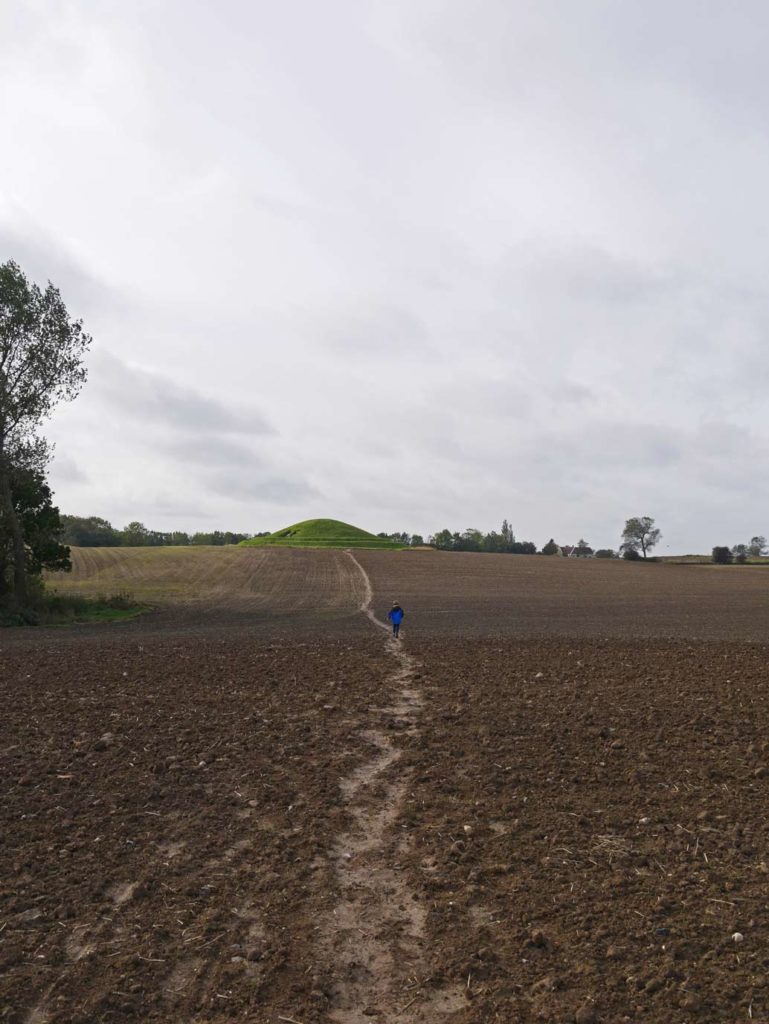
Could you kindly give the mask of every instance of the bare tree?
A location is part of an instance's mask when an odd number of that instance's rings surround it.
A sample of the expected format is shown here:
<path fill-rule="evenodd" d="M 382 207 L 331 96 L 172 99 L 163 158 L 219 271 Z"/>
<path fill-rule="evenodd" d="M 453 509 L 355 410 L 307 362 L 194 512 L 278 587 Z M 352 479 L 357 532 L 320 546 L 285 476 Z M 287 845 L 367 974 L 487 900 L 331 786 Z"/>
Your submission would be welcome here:
<path fill-rule="evenodd" d="M 23 605 L 27 599 L 26 556 L 24 536 L 14 506 L 11 469 L 20 452 L 42 451 L 35 437 L 35 430 L 59 402 L 74 399 L 87 376 L 82 357 L 91 343 L 91 337 L 83 332 L 82 321 L 72 321 L 58 291 L 49 281 L 44 291 L 29 281 L 15 262 L 9 261 L 0 265 L 0 514 L 7 522 L 13 549 L 13 589 L 16 602 Z"/>

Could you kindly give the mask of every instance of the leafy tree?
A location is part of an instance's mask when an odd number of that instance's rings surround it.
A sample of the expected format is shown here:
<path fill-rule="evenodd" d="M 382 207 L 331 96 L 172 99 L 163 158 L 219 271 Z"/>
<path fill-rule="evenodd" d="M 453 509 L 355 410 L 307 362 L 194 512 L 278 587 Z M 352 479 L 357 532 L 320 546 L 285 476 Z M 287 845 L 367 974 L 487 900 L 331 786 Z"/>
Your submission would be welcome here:
<path fill-rule="evenodd" d="M 471 551 L 480 551 L 483 545 L 484 537 L 481 531 L 473 528 L 468 528 L 462 533 L 458 547 L 457 545 L 458 550 Z"/>
<path fill-rule="evenodd" d="M 408 532 L 402 531 L 400 532 L 395 532 L 385 536 L 389 539 L 397 543 L 405 545 L 411 544 L 412 537 Z"/>
<path fill-rule="evenodd" d="M 121 534 L 121 542 L 123 546 L 135 547 L 138 546 L 149 546 L 150 538 L 150 532 L 144 524 L 138 521 L 133 521 L 124 528 Z"/>
<path fill-rule="evenodd" d="M 225 531 L 224 536 L 224 545 L 231 545 L 238 544 L 244 540 L 250 539 L 250 535 L 246 533 L 241 533 L 229 531 Z"/>
<path fill-rule="evenodd" d="M 99 547 L 118 546 L 122 543 L 120 533 L 105 519 L 98 517 L 83 517 L 63 515 L 61 519 L 63 530 L 63 542 L 71 546 L 86 547 Z"/>
<path fill-rule="evenodd" d="M 594 554 L 593 550 L 584 539 L 580 539 L 574 549 L 573 554 L 578 557 L 588 557 Z"/>
<path fill-rule="evenodd" d="M 733 560 L 733 556 L 729 547 L 725 546 L 717 546 L 712 549 L 712 561 L 717 564 L 732 564 Z"/>
<path fill-rule="evenodd" d="M 424 545 L 424 539 L 422 535 L 416 534 L 411 535 L 411 546 L 415 547 Z"/>
<path fill-rule="evenodd" d="M 599 549 L 595 551 L 595 557 L 605 559 L 615 559 L 618 557 L 617 552 L 611 549 Z"/>
<path fill-rule="evenodd" d="M 622 534 L 623 542 L 620 549 L 624 551 L 634 550 L 641 553 L 644 559 L 647 557 L 648 552 L 657 544 L 661 537 L 661 531 L 655 527 L 655 520 L 650 517 L 635 517 L 627 520 Z"/>
<path fill-rule="evenodd" d="M 15 601 L 21 605 L 27 603 L 27 545 L 12 488 L 13 454 L 34 438 L 35 430 L 59 402 L 74 399 L 87 376 L 82 361 L 92 339 L 82 330 L 82 322 L 71 320 L 58 290 L 49 282 L 44 291 L 30 283 L 15 262 L 9 261 L 0 265 L 0 512 L 3 528 L 11 538 L 13 557 L 13 592 Z"/>
<path fill-rule="evenodd" d="M 543 546 L 541 554 L 545 555 L 558 555 L 561 550 L 559 545 L 552 538 Z"/>
<path fill-rule="evenodd" d="M 739 564 L 746 564 L 748 557 L 748 546 L 744 544 L 737 544 L 732 547 L 732 552 L 735 561 Z"/>
<path fill-rule="evenodd" d="M 515 541 L 513 532 L 506 520 L 502 525 L 502 532 L 491 531 L 485 534 L 475 528 L 469 528 L 461 533 L 446 529 L 438 532 L 429 538 L 429 543 L 441 550 L 506 553 L 515 554 L 536 554 L 536 545 L 531 542 L 523 542 Z"/>
<path fill-rule="evenodd" d="M 432 538 L 432 542 L 435 547 L 440 550 L 453 550 L 453 535 L 447 528 L 436 533 Z"/>
<path fill-rule="evenodd" d="M 481 549 L 487 552 L 502 553 L 509 551 L 509 544 L 504 535 L 495 531 L 491 531 L 481 538 Z"/>
<path fill-rule="evenodd" d="M 748 553 L 753 557 L 759 557 L 767 553 L 767 542 L 765 537 L 760 535 L 752 537 L 748 546 Z"/>
<path fill-rule="evenodd" d="M 50 487 L 46 483 L 44 473 L 39 469 L 14 466 L 9 477 L 14 501 L 14 510 L 24 537 L 25 545 L 25 571 L 28 576 L 38 576 L 43 570 L 64 571 L 71 569 L 69 548 L 61 543 L 62 527 L 58 509 L 52 504 Z M 4 516 L 0 521 L 0 599 L 7 595 L 12 585 L 14 555 L 13 536 L 8 518 Z"/>
<path fill-rule="evenodd" d="M 642 560 L 641 555 L 637 548 L 624 546 L 621 547 L 622 553 L 622 558 L 631 561 L 637 561 Z"/>
<path fill-rule="evenodd" d="M 190 544 L 195 545 L 222 546 L 232 544 L 237 544 L 241 541 L 249 538 L 249 534 L 236 533 L 229 531 L 224 532 L 218 530 L 210 532 L 196 532 L 190 539 Z M 267 534 L 257 534 L 257 536 L 265 535 Z"/>

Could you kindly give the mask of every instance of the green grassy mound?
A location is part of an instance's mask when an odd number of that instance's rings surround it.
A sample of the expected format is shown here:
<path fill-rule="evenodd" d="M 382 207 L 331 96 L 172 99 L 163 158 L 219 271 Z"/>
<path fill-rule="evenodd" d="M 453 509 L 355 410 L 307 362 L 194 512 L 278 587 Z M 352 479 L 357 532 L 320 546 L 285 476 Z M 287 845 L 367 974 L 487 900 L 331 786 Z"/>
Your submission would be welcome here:
<path fill-rule="evenodd" d="M 387 539 L 377 537 L 352 525 L 329 519 L 314 519 L 292 525 L 267 536 L 255 538 L 241 542 L 241 546 L 274 546 L 320 548 L 352 548 L 399 549 L 403 546 Z"/>

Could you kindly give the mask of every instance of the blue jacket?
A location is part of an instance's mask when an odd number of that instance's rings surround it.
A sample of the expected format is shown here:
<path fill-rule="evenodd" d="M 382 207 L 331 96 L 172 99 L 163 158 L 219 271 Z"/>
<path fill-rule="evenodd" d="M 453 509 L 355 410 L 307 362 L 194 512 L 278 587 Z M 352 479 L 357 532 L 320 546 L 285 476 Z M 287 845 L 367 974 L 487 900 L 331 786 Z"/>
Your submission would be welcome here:
<path fill-rule="evenodd" d="M 404 617 L 404 613 L 403 609 L 398 606 L 391 609 L 388 613 L 388 619 L 392 621 L 393 624 L 400 624 Z"/>

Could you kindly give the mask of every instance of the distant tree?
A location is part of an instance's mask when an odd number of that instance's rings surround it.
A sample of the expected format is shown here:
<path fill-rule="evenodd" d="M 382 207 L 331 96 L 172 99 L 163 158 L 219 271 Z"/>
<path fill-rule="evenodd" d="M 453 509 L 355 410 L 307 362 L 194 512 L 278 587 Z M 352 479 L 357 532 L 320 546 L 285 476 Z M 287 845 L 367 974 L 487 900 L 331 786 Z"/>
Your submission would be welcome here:
<path fill-rule="evenodd" d="M 205 532 L 200 532 L 200 531 L 193 534 L 191 538 L 191 545 L 200 546 L 219 546 L 224 541 L 219 541 L 219 531 Z"/>
<path fill-rule="evenodd" d="M 767 542 L 765 537 L 760 535 L 752 537 L 748 546 L 748 553 L 753 557 L 759 557 L 767 553 Z"/>
<path fill-rule="evenodd" d="M 731 564 L 733 561 L 733 556 L 729 547 L 725 546 L 717 546 L 712 549 L 712 561 L 717 564 Z"/>
<path fill-rule="evenodd" d="M 593 555 L 594 551 L 584 539 L 580 539 L 574 549 L 573 554 L 578 557 L 588 557 Z"/>
<path fill-rule="evenodd" d="M 538 550 L 533 542 L 515 540 L 509 524 L 505 521 L 500 532 L 492 531 L 486 534 L 474 528 L 469 528 L 461 533 L 448 530 L 439 531 L 428 539 L 428 543 L 441 550 L 520 554 L 533 554 Z M 422 538 L 418 536 L 418 541 L 422 543 Z"/>
<path fill-rule="evenodd" d="M 218 546 L 237 544 L 244 540 L 249 539 L 249 534 L 215 530 L 210 532 L 197 532 L 189 539 L 189 543 L 193 545 Z M 264 536 L 268 534 L 262 533 L 255 536 Z"/>
<path fill-rule="evenodd" d="M 736 544 L 731 549 L 735 561 L 739 564 L 745 564 L 748 559 L 748 546 L 744 544 Z"/>
<path fill-rule="evenodd" d="M 618 558 L 617 552 L 611 549 L 599 549 L 595 551 L 595 557 L 605 559 L 614 559 Z"/>
<path fill-rule="evenodd" d="M 561 548 L 552 538 L 543 546 L 541 554 L 546 555 L 557 555 L 561 553 Z"/>
<path fill-rule="evenodd" d="M 117 546 L 121 544 L 121 537 L 119 532 L 105 519 L 98 517 L 83 517 L 67 515 L 62 515 L 61 520 L 63 529 L 62 542 L 68 545 L 82 547 L 100 547 Z"/>
<path fill-rule="evenodd" d="M 635 517 L 627 520 L 622 534 L 623 540 L 621 547 L 622 551 L 633 550 L 641 553 L 645 560 L 649 551 L 657 544 L 661 537 L 661 531 L 655 527 L 655 520 L 649 516 L 644 517 Z"/>
<path fill-rule="evenodd" d="M 495 531 L 490 531 L 488 534 L 484 535 L 481 541 L 481 550 L 488 552 L 502 553 L 509 552 L 511 544 L 502 533 L 498 533 Z"/>
<path fill-rule="evenodd" d="M 61 542 L 62 526 L 58 509 L 52 503 L 52 496 L 43 472 L 35 469 L 14 467 L 10 479 L 14 501 L 14 507 L 25 541 L 25 570 L 27 577 L 39 576 L 44 570 L 55 571 L 68 571 L 71 567 L 69 548 Z M 8 593 L 12 585 L 13 547 L 13 537 L 7 517 L 1 517 L 0 522 L 0 599 Z"/>
<path fill-rule="evenodd" d="M 224 535 L 225 539 L 225 545 L 238 544 L 245 540 L 250 539 L 250 534 L 244 533 L 226 531 Z"/>
<path fill-rule="evenodd" d="M 436 533 L 431 540 L 434 546 L 440 550 L 452 550 L 454 546 L 454 536 L 447 528 Z"/>
<path fill-rule="evenodd" d="M 622 553 L 622 558 L 629 561 L 638 561 L 643 559 L 637 548 L 622 545 L 621 549 Z"/>
<path fill-rule="evenodd" d="M 470 551 L 482 551 L 484 536 L 481 531 L 473 528 L 468 528 L 462 533 L 458 547 L 459 550 Z"/>
<path fill-rule="evenodd" d="M 11 538 L 13 557 L 13 597 L 18 605 L 27 604 L 27 543 L 19 517 L 11 483 L 14 467 L 19 468 L 24 464 L 14 460 L 14 453 L 31 442 L 39 425 L 59 402 L 74 399 L 87 376 L 82 359 L 92 340 L 82 331 L 82 322 L 71 320 L 58 290 L 49 282 L 45 291 L 30 283 L 14 261 L 0 264 L 0 513 L 3 529 Z"/>
<path fill-rule="evenodd" d="M 411 546 L 415 547 L 424 545 L 424 539 L 422 535 L 416 534 L 411 535 Z"/>
<path fill-rule="evenodd" d="M 126 526 L 121 533 L 121 541 L 122 545 L 131 547 L 138 546 L 149 546 L 150 538 L 150 532 L 144 524 L 138 521 L 133 521 Z"/>

